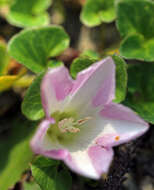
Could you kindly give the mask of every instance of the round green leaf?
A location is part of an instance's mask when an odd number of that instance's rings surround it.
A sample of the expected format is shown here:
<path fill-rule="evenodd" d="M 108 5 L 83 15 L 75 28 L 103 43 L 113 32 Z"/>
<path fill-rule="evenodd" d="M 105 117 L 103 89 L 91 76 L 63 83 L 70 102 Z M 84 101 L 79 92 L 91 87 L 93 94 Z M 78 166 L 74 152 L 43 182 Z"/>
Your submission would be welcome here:
<path fill-rule="evenodd" d="M 51 4 L 51 0 L 14 0 L 14 3 L 11 5 L 9 13 L 7 16 L 8 21 L 12 24 L 21 27 L 25 27 L 38 26 L 47 25 L 49 22 L 49 18 L 47 13 L 46 10 L 50 5 Z"/>
<path fill-rule="evenodd" d="M 31 122 L 27 120 L 23 119 L 19 119 L 14 121 L 10 121 L 11 125 L 12 125 L 9 131 L 9 135 L 6 135 L 5 137 L 1 135 L 0 138 L 0 152 L 4 155 L 0 157 L 0 189 L 3 190 L 7 190 L 11 188 L 21 179 L 22 175 L 29 167 L 29 165 L 32 160 L 34 156 L 34 155 L 29 145 L 30 140 L 34 132 L 36 124 L 36 122 Z"/>
<path fill-rule="evenodd" d="M 59 161 L 57 161 L 42 157 L 38 157 L 32 164 L 31 168 L 32 172 L 32 174 L 35 180 L 40 186 L 42 190 L 69 190 L 71 189 L 72 179 L 70 174 L 68 170 L 67 169 L 63 169 L 59 171 L 58 172 Z"/>
<path fill-rule="evenodd" d="M 71 65 L 70 70 L 70 72 L 73 78 L 77 78 L 76 77 L 78 73 L 79 72 L 85 69 L 91 65 L 95 62 L 97 61 L 94 59 L 89 58 L 91 57 L 78 57 L 80 58 L 76 58 Z"/>
<path fill-rule="evenodd" d="M 154 21 L 153 17 L 154 7 L 154 2 L 149 0 L 119 0 L 116 7 L 117 13 L 117 26 L 119 30 L 121 35 L 124 39 L 121 44 L 120 51 L 121 55 L 129 59 L 137 59 L 147 61 L 154 61 Z"/>
<path fill-rule="evenodd" d="M 22 103 L 22 111 L 25 116 L 29 119 L 32 120 L 36 120 L 40 119 L 44 117 L 44 112 L 41 101 L 40 90 L 40 86 L 42 79 L 44 75 L 44 73 L 43 73 L 39 75 L 33 82 L 27 91 L 25 95 L 24 99 Z"/>
<path fill-rule="evenodd" d="M 127 102 L 125 102 L 126 105 L 130 107 L 136 112 L 146 121 L 150 123 L 154 124 L 154 102 L 150 102 L 142 101 L 137 103 L 133 100 L 128 99 L 130 100 Z"/>
<path fill-rule="evenodd" d="M 71 176 L 69 171 L 66 169 L 64 169 L 59 172 L 58 173 L 55 178 L 56 189 L 54 190 L 71 190 L 72 182 L 72 176 Z"/>
<path fill-rule="evenodd" d="M 122 55 L 127 58 L 132 59 L 136 59 L 144 61 L 154 61 L 154 38 L 153 38 L 149 40 L 145 39 L 143 35 L 137 34 L 133 34 L 131 35 L 130 35 L 126 38 L 125 38 L 121 44 L 120 51 L 121 55 Z"/>
<path fill-rule="evenodd" d="M 57 169 L 57 165 L 55 165 L 53 164 L 51 159 L 49 159 L 42 157 L 38 157 L 32 164 L 31 168 L 32 172 L 32 174 L 36 182 L 38 183 L 42 190 L 44 189 L 47 190 L 54 190 L 54 182 L 53 178 L 55 174 Z"/>
<path fill-rule="evenodd" d="M 112 56 L 112 57 L 115 63 L 116 67 L 116 100 L 115 98 L 114 102 L 119 103 L 123 101 L 125 99 L 127 90 L 127 65 L 125 61 L 119 56 L 115 55 Z"/>
<path fill-rule="evenodd" d="M 23 186 L 24 190 L 41 190 L 40 186 L 36 183 L 34 182 L 24 182 Z"/>
<path fill-rule="evenodd" d="M 27 67 L 31 70 L 36 73 L 40 72 L 46 69 L 48 60 L 50 57 L 54 57 L 58 55 L 63 51 L 69 46 L 69 38 L 65 31 L 61 27 L 57 26 L 47 26 L 49 27 L 45 27 L 30 29 L 25 30 L 13 37 L 10 41 L 8 47 L 10 55 L 19 62 Z"/>
<path fill-rule="evenodd" d="M 39 17 L 35 17 L 31 15 L 25 15 L 14 12 L 10 12 L 7 17 L 8 22 L 13 25 L 20 27 L 25 27 L 40 26 L 48 25 L 49 21 L 49 18 L 47 13 L 40 14 L 40 16 Z"/>
<path fill-rule="evenodd" d="M 129 65 L 128 70 L 128 94 L 125 102 L 124 103 L 128 106 L 135 110 L 142 118 L 149 122 L 154 124 L 154 84 L 154 80 L 153 76 L 154 70 L 154 64 L 152 63 L 145 63 L 139 64 L 140 63 L 136 64 Z"/>
<path fill-rule="evenodd" d="M 84 52 L 79 55 L 81 56 L 88 57 L 92 59 L 99 60 L 100 59 L 100 55 L 96 52 L 92 50 L 85 50 Z"/>
<path fill-rule="evenodd" d="M 114 0 L 87 0 L 83 9 L 81 13 L 81 19 L 84 24 L 90 27 L 96 26 L 101 24 L 103 22 L 111 22 L 115 19 L 115 15 Z"/>

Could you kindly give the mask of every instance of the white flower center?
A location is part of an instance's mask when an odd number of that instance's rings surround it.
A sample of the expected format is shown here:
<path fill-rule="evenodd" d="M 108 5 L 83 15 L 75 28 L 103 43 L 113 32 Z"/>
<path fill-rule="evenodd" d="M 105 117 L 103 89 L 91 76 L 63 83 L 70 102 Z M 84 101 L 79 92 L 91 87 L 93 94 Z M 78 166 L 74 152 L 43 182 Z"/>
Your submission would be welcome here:
<path fill-rule="evenodd" d="M 49 138 L 52 142 L 56 142 L 64 145 L 65 144 L 71 143 L 76 136 L 77 135 L 78 135 L 81 129 L 80 126 L 85 123 L 91 119 L 93 118 L 89 117 L 86 117 L 82 119 L 77 120 L 76 117 L 76 115 L 72 113 L 68 113 L 62 112 L 64 113 L 56 112 L 51 116 L 56 120 L 55 124 L 52 124 L 49 129 L 48 128 L 47 134 Z"/>

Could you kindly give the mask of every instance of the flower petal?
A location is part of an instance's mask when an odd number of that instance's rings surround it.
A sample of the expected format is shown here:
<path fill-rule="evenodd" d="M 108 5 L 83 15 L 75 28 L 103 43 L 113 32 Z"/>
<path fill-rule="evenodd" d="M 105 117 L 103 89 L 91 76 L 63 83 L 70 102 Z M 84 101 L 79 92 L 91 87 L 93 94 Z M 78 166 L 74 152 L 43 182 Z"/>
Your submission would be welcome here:
<path fill-rule="evenodd" d="M 124 120 L 132 122 L 140 123 L 141 124 L 149 126 L 148 125 L 143 119 L 142 119 L 133 111 L 129 108 L 121 104 L 111 103 L 107 105 L 102 109 L 101 114 L 104 117 L 112 119 Z"/>
<path fill-rule="evenodd" d="M 40 154 L 51 158 L 63 160 L 68 155 L 68 151 L 64 149 L 58 144 L 51 143 L 47 138 L 46 135 L 48 129 L 53 123 L 53 121 L 51 120 L 47 120 L 47 119 L 43 121 L 42 121 L 40 125 L 31 142 L 31 147 L 34 153 L 35 152 L 36 154 Z"/>
<path fill-rule="evenodd" d="M 112 103 L 105 106 L 105 108 L 97 115 L 90 120 L 89 120 L 80 127 L 80 132 L 75 135 L 71 141 L 71 142 L 64 145 L 57 143 L 49 141 L 47 137 L 46 133 L 49 127 L 53 122 L 52 120 L 44 120 L 41 124 L 31 143 L 34 152 L 49 157 L 62 160 L 74 171 L 89 178 L 98 179 L 102 173 L 106 173 L 108 170 L 113 157 L 113 152 L 111 147 L 128 141 L 136 138 L 146 132 L 149 126 L 132 111 L 128 108 L 124 106 Z M 113 117 L 110 119 L 111 115 Z"/>
<path fill-rule="evenodd" d="M 140 136 L 144 134 L 149 128 L 148 124 L 144 121 L 134 112 L 130 109 L 124 106 L 119 104 L 112 103 L 110 104 L 105 106 L 103 110 L 100 113 L 101 116 L 98 121 L 98 125 L 101 125 L 101 121 L 106 122 L 105 127 L 104 126 L 102 137 L 98 138 L 96 142 L 97 142 L 97 144 L 107 147 L 108 146 L 115 146 L 129 141 L 135 139 Z"/>
<path fill-rule="evenodd" d="M 81 139 L 79 138 L 78 138 L 67 146 L 65 146 L 55 143 L 50 142 L 52 141 L 48 141 L 47 135 L 47 131 L 49 127 L 53 124 L 53 121 L 49 120 L 45 119 L 47 120 L 42 121 L 36 133 L 31 142 L 31 146 L 33 151 L 37 154 L 39 154 L 55 159 L 63 160 L 70 168 L 71 169 L 81 175 L 94 179 L 99 179 L 102 173 L 107 172 L 113 156 L 113 150 L 109 148 L 105 148 L 96 146 L 88 147 L 89 143 L 85 143 L 86 139 L 82 142 L 80 142 L 76 141 Z M 98 165 L 101 164 L 100 166 Z"/>
<path fill-rule="evenodd" d="M 54 111 L 61 110 L 62 106 L 63 108 L 65 98 L 66 98 L 72 89 L 73 85 L 73 81 L 69 75 L 69 73 L 67 69 L 63 66 L 60 66 L 60 67 L 49 69 L 45 76 L 44 77 L 41 86 L 41 94 L 43 107 L 45 111 L 47 118 L 49 118 Z"/>
<path fill-rule="evenodd" d="M 104 172 L 105 174 L 108 170 L 113 157 L 113 151 L 111 148 L 107 149 L 99 146 L 93 146 L 89 148 L 88 149 L 88 150 L 73 152 L 71 153 L 69 157 L 67 157 L 64 161 L 72 170 L 81 175 L 94 179 L 99 179 Z"/>
<path fill-rule="evenodd" d="M 89 147 L 93 146 L 98 144 L 98 145 L 106 147 L 110 147 L 124 143 L 137 138 L 138 137 L 144 134 L 148 129 L 149 128 L 147 123 L 145 122 L 131 110 L 128 108 L 124 106 L 116 104 L 109 104 L 118 108 L 116 109 L 118 110 L 114 109 L 114 111 L 115 117 L 107 117 L 103 115 L 105 111 L 104 110 L 110 105 L 106 105 L 104 109 L 100 112 L 99 113 L 92 116 L 91 119 L 86 122 L 80 126 L 80 131 L 73 140 L 73 141 L 70 146 L 66 148 L 71 152 L 76 152 L 82 149 L 85 150 Z M 120 108 L 122 108 L 121 111 L 121 115 L 120 112 Z M 122 118 L 122 114 L 124 115 Z"/>
<path fill-rule="evenodd" d="M 96 107 L 101 105 L 105 105 L 112 101 L 114 99 L 115 89 L 115 66 L 113 61 L 112 58 L 108 57 L 108 58 L 104 59 L 101 61 L 94 64 L 90 67 L 88 69 L 84 70 L 79 73 L 75 82 L 72 90 L 69 96 L 70 98 L 70 102 L 68 106 L 70 109 L 73 108 L 77 110 L 81 110 L 86 109 L 86 105 L 87 107 L 91 106 Z"/>
<path fill-rule="evenodd" d="M 114 153 L 112 148 L 107 148 L 96 145 L 97 146 L 94 146 L 90 147 L 88 153 L 96 170 L 99 175 L 99 176 L 104 173 L 107 173 L 109 169 L 111 162 L 112 162 Z"/>

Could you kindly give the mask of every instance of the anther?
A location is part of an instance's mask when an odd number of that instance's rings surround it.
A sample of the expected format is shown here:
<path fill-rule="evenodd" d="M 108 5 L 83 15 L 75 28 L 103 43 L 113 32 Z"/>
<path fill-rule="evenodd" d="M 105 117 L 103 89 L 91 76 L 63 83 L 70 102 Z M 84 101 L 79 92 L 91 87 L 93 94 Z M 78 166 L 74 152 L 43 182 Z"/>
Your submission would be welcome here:
<path fill-rule="evenodd" d="M 74 127 L 74 119 L 72 118 L 66 118 L 62 120 L 58 123 L 58 126 L 61 132 L 66 133 L 64 132 L 68 132 L 75 133 L 80 131 L 80 129 L 78 128 Z"/>
<path fill-rule="evenodd" d="M 65 133 L 66 132 L 76 133 L 80 131 L 80 129 L 75 126 L 79 126 L 83 124 L 89 120 L 93 118 L 89 117 L 86 117 L 86 118 L 75 121 L 74 122 L 74 118 L 66 118 L 62 120 L 58 123 L 58 126 L 61 132 Z"/>

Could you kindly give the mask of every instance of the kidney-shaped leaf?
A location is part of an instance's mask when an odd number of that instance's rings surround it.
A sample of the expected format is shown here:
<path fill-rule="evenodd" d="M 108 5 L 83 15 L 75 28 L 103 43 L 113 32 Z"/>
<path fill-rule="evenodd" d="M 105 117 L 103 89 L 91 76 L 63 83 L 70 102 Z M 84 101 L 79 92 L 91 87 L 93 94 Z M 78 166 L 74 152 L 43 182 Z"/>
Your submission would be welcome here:
<path fill-rule="evenodd" d="M 35 180 L 40 186 L 42 190 L 69 190 L 71 189 L 72 179 L 70 174 L 68 170 L 67 169 L 63 169 L 59 171 L 58 164 L 59 166 L 59 161 L 57 161 L 42 157 L 38 157 L 32 164 L 31 168 L 32 170 L 32 174 Z"/>
<path fill-rule="evenodd" d="M 153 75 L 154 71 L 154 63 L 144 63 L 140 64 L 135 64 L 129 65 L 128 70 L 128 93 L 126 101 L 124 103 L 133 109 L 143 118 L 147 121 L 154 124 L 154 84 L 154 79 Z"/>
<path fill-rule="evenodd" d="M 34 72 L 38 73 L 45 69 L 47 65 L 48 59 L 51 57 L 57 56 L 58 55 L 68 47 L 69 43 L 69 38 L 65 31 L 61 27 L 57 26 L 47 26 L 49 27 L 44 27 L 32 29 L 25 30 L 18 34 L 10 40 L 8 47 L 10 55 L 14 58 L 20 63 L 24 65 Z"/>
<path fill-rule="evenodd" d="M 115 102 L 119 103 L 123 101 L 125 98 L 127 90 L 127 65 L 125 61 L 119 56 L 115 55 L 112 56 L 112 57 L 115 63 L 116 67 L 116 97 L 114 101 Z"/>
<path fill-rule="evenodd" d="M 94 59 L 89 58 L 91 57 L 82 56 L 80 57 L 75 59 L 71 65 L 70 70 L 70 72 L 73 78 L 77 78 L 76 77 L 78 73 L 79 72 L 87 68 L 91 65 L 97 61 Z"/>
<path fill-rule="evenodd" d="M 27 91 L 25 95 L 24 100 L 22 104 L 22 111 L 23 113 L 28 119 L 35 120 L 41 119 L 44 115 L 44 112 L 42 106 L 40 94 L 40 84 L 42 79 L 44 75 L 44 72 L 36 78 L 32 83 L 28 90 Z"/>
<path fill-rule="evenodd" d="M 9 13 L 7 16 L 8 21 L 12 24 L 21 27 L 25 27 L 38 26 L 47 25 L 49 22 L 49 18 L 47 13 L 46 10 L 50 5 L 51 4 L 51 0 L 14 0 L 14 3 L 11 5 Z"/>
<path fill-rule="evenodd" d="M 10 121 L 9 125 L 11 125 L 11 127 L 8 134 L 4 136 L 4 134 L 0 136 L 0 150 L 1 154 L 0 159 L 0 188 L 1 190 L 5 190 L 12 189 L 13 186 L 21 179 L 22 175 L 29 167 L 29 165 L 32 160 L 34 155 L 33 154 L 30 148 L 29 143 L 30 139 L 34 132 L 35 128 L 36 125 L 37 127 L 37 122 L 30 122 L 27 120 L 23 119 L 19 119 L 16 121 L 17 120 Z"/>
<path fill-rule="evenodd" d="M 41 190 L 40 186 L 36 183 L 32 181 L 33 182 L 24 182 L 23 186 L 24 190 Z"/>
<path fill-rule="evenodd" d="M 81 13 L 81 19 L 84 24 L 90 27 L 96 26 L 101 24 L 103 22 L 111 22 L 115 19 L 115 15 L 114 0 L 87 0 L 83 9 Z"/>
<path fill-rule="evenodd" d="M 146 0 L 119 0 L 116 7 L 117 11 L 117 26 L 119 30 L 121 35 L 124 39 L 121 44 L 120 51 L 121 55 L 127 58 L 133 59 L 137 59 L 147 61 L 154 61 L 154 30 L 154 19 L 153 15 L 154 9 L 154 1 Z"/>

